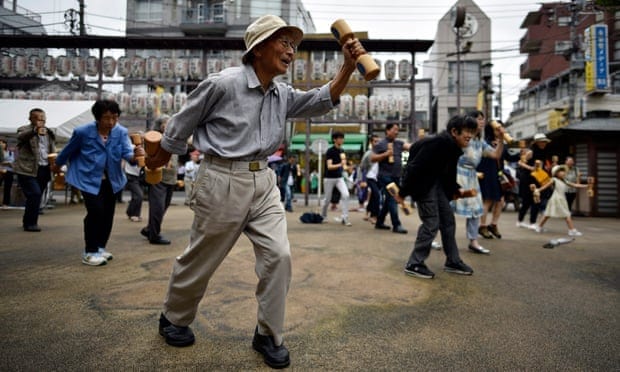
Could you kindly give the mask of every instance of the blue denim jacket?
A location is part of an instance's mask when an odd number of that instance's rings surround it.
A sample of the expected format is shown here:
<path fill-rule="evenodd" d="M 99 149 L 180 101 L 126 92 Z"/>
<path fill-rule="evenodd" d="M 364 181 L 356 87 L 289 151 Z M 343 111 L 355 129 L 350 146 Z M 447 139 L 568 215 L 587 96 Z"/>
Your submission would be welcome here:
<path fill-rule="evenodd" d="M 59 167 L 67 163 L 68 169 L 65 176 L 66 182 L 84 192 L 98 195 L 104 174 L 110 180 L 114 194 L 121 191 L 126 183 L 126 177 L 121 165 L 121 159 L 131 162 L 134 154 L 126 128 L 117 123 L 112 129 L 105 144 L 98 133 L 96 123 L 92 122 L 75 128 L 68 143 L 57 157 L 56 163 Z"/>

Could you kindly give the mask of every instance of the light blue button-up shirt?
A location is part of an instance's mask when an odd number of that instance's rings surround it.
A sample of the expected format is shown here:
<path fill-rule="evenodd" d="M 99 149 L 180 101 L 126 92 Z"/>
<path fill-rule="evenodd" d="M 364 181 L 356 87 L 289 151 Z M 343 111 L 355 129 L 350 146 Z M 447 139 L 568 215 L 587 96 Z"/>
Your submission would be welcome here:
<path fill-rule="evenodd" d="M 272 82 L 267 91 L 264 91 L 251 64 L 226 69 L 216 74 L 209 75 L 188 97 L 186 106 L 171 118 L 161 143 L 162 147 L 170 153 L 185 154 L 187 150 L 187 139 L 193 134 L 193 146 L 203 153 L 229 159 L 248 161 L 263 160 L 276 151 L 284 139 L 286 118 L 310 117 L 324 114 L 333 108 L 328 83 L 321 87 L 304 92 L 283 83 Z"/>

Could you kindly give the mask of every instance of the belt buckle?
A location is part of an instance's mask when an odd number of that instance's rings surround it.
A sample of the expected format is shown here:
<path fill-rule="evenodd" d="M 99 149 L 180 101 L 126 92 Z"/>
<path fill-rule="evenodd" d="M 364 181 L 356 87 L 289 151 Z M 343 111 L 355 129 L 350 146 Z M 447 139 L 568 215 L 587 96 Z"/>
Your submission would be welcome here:
<path fill-rule="evenodd" d="M 260 162 L 258 161 L 253 161 L 249 163 L 249 170 L 252 171 L 259 171 L 260 169 Z"/>

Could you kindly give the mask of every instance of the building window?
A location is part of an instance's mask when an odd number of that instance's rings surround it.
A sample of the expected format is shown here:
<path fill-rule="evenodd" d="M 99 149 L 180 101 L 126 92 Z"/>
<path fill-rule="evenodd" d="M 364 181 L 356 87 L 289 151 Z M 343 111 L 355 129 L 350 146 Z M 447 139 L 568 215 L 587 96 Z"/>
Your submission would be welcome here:
<path fill-rule="evenodd" d="M 477 94 L 481 86 L 480 65 L 480 61 L 468 61 L 464 62 L 461 62 L 461 93 L 468 95 Z M 457 72 L 456 70 L 457 62 L 449 62 L 448 85 L 448 92 L 452 94 L 456 94 L 456 88 Z"/>
<path fill-rule="evenodd" d="M 135 4 L 136 5 L 135 12 L 135 21 L 142 22 L 163 22 L 163 7 L 162 0 L 137 0 Z"/>

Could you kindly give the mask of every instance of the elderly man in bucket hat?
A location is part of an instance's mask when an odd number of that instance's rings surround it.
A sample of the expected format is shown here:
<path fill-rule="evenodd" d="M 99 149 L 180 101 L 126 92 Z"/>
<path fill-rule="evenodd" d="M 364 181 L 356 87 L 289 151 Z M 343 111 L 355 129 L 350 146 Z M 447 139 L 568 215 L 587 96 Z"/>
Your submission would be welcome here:
<path fill-rule="evenodd" d="M 160 152 L 147 159 L 147 166 L 152 169 L 167 163 L 171 153 L 185 154 L 188 138 L 193 134 L 193 146 L 205 156 L 199 168 L 190 206 L 194 213 L 189 245 L 175 261 L 159 324 L 160 333 L 168 344 L 175 346 L 187 346 L 194 343 L 194 335 L 189 326 L 193 321 L 209 280 L 243 232 L 253 244 L 256 260 L 258 316 L 252 346 L 262 354 L 266 363 L 276 369 L 290 365 L 289 353 L 283 343 L 283 326 L 285 311 L 285 300 L 291 278 L 291 262 L 285 212 L 281 204 L 275 174 L 267 166 L 267 157 L 276 151 L 284 139 L 286 119 L 322 115 L 334 107 L 355 69 L 356 58 L 366 52 L 358 40 L 353 38 L 342 46 L 344 62 L 335 78 L 320 88 L 304 92 L 272 80 L 277 76 L 285 73 L 293 61 L 296 50 L 303 37 L 302 29 L 288 25 L 277 16 L 265 15 L 247 27 L 244 38 L 246 47 L 242 66 L 229 68 L 208 77 L 188 97 L 186 106 L 171 119 L 162 139 Z"/>

